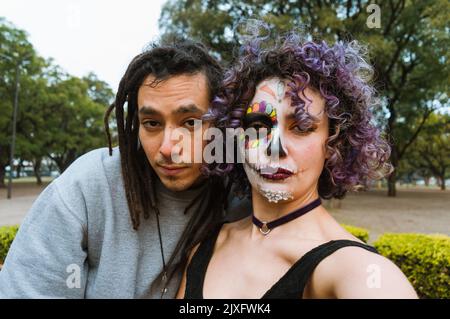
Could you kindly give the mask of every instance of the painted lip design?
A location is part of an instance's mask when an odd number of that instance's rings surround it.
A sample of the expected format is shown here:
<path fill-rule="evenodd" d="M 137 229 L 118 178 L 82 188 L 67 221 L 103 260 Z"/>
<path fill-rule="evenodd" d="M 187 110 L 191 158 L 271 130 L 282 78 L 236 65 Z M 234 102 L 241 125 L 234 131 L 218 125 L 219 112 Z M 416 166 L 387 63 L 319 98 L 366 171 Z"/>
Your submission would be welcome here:
<path fill-rule="evenodd" d="M 288 178 L 296 173 L 296 171 L 286 166 L 254 166 L 249 164 L 249 166 L 263 178 L 270 180 L 279 181 L 284 180 Z"/>
<path fill-rule="evenodd" d="M 289 170 L 283 168 L 279 168 L 273 173 L 266 173 L 260 172 L 260 175 L 264 178 L 272 180 L 283 180 L 293 175 L 293 174 L 294 173 Z"/>

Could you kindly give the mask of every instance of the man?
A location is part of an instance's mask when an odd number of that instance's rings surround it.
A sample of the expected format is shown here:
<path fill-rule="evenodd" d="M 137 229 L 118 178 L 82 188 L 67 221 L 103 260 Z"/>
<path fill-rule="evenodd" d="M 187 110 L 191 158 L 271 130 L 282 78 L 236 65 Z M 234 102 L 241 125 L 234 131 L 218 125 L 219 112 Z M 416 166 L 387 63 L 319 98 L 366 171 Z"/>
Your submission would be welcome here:
<path fill-rule="evenodd" d="M 21 226 L 0 273 L 0 297 L 13 298 L 59 297 L 64 298 L 171 298 L 175 296 L 188 251 L 201 239 L 197 236 L 223 216 L 223 204 L 226 200 L 226 184 L 217 177 L 204 178 L 200 173 L 201 163 L 195 163 L 186 151 L 175 149 L 177 141 L 172 138 L 175 131 L 182 128 L 188 131 L 192 144 L 195 131 L 206 129 L 207 123 L 198 128 L 194 125 L 208 109 L 210 103 L 220 85 L 222 69 L 201 44 L 176 40 L 169 43 L 156 45 L 136 57 L 130 64 L 120 83 L 116 99 L 104 116 L 109 142 L 109 150 L 105 148 L 92 151 L 79 158 L 58 178 L 47 187 L 35 202 Z M 116 116 L 119 147 L 112 149 L 107 119 L 114 108 Z M 178 153 L 187 161 L 173 162 L 173 153 Z"/>

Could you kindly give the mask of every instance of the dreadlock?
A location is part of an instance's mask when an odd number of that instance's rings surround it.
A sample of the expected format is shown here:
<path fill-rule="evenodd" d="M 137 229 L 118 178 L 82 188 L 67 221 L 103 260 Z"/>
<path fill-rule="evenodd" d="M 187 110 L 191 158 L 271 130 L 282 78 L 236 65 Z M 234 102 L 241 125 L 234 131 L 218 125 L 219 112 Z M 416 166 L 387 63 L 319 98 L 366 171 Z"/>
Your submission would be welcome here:
<path fill-rule="evenodd" d="M 111 113 L 115 109 L 122 174 L 126 196 L 133 228 L 138 231 L 142 215 L 147 220 L 152 212 L 158 215 L 157 198 L 154 181 L 157 176 L 148 161 L 142 147 L 138 148 L 138 137 L 139 123 L 137 113 L 137 99 L 138 91 L 144 80 L 150 74 L 155 77 L 155 84 L 163 81 L 170 77 L 185 74 L 195 74 L 201 72 L 206 76 L 210 100 L 214 97 L 219 89 L 222 78 L 223 71 L 220 65 L 208 52 L 203 44 L 176 37 L 163 39 L 160 43 L 154 43 L 146 50 L 132 60 L 120 82 L 115 101 L 110 105 L 105 114 L 104 121 L 110 156 L 112 155 L 112 141 L 108 123 Z M 201 201 L 200 209 L 190 219 L 168 263 L 169 277 L 173 275 L 176 270 L 187 262 L 188 253 L 198 242 L 202 241 L 209 231 L 223 216 L 223 210 L 228 194 L 229 188 L 220 177 L 212 176 L 205 181 L 208 185 L 205 192 L 196 197 L 186 208 L 184 214 L 188 213 L 197 202 Z"/>

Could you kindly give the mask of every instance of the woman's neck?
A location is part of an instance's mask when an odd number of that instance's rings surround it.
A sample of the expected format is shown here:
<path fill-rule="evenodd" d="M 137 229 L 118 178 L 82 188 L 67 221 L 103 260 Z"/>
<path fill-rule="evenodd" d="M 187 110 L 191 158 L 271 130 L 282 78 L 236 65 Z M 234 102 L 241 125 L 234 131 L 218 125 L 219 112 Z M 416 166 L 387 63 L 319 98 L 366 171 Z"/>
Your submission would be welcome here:
<path fill-rule="evenodd" d="M 271 222 L 296 210 L 307 205 L 319 197 L 317 190 L 313 190 L 294 200 L 287 202 L 280 202 L 276 203 L 270 202 L 257 191 L 253 191 L 252 196 L 253 212 L 254 216 L 262 222 Z M 272 237 L 281 230 L 284 233 L 298 233 L 299 230 L 302 234 L 314 237 L 316 232 L 320 230 L 320 221 L 323 216 L 324 211 L 323 207 L 320 205 L 302 216 L 273 229 L 274 233 L 271 232 Z M 257 240 L 261 240 L 261 235 L 259 227 L 251 223 L 251 237 Z"/>
<path fill-rule="evenodd" d="M 310 203 L 319 197 L 317 190 L 314 189 L 300 197 L 288 202 L 281 201 L 277 203 L 270 202 L 265 198 L 261 194 L 255 190 L 252 191 L 252 197 L 253 213 L 255 217 L 262 221 L 269 222 L 284 216 Z"/>

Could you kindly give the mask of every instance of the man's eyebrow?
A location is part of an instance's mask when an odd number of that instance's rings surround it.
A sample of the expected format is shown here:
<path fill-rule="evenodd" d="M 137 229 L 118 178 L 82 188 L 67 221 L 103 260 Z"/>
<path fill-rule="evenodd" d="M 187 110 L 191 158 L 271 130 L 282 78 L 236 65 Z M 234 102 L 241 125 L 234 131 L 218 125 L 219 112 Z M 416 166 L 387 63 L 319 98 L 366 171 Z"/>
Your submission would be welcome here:
<path fill-rule="evenodd" d="M 186 105 L 183 105 L 172 111 L 172 114 L 176 114 L 176 115 L 180 114 L 195 113 L 203 113 L 203 112 L 199 107 L 194 104 L 190 104 Z M 151 106 L 142 106 L 139 110 L 139 114 L 142 115 L 161 115 L 161 112 L 157 110 Z"/>
<path fill-rule="evenodd" d="M 187 105 L 183 105 L 177 108 L 176 110 L 172 111 L 172 114 L 176 114 L 177 115 L 181 114 L 194 113 L 203 113 L 203 112 L 197 105 L 193 104 L 189 104 Z"/>
<path fill-rule="evenodd" d="M 142 115 L 160 115 L 161 113 L 157 110 L 150 106 L 144 106 L 139 109 L 139 114 Z"/>

